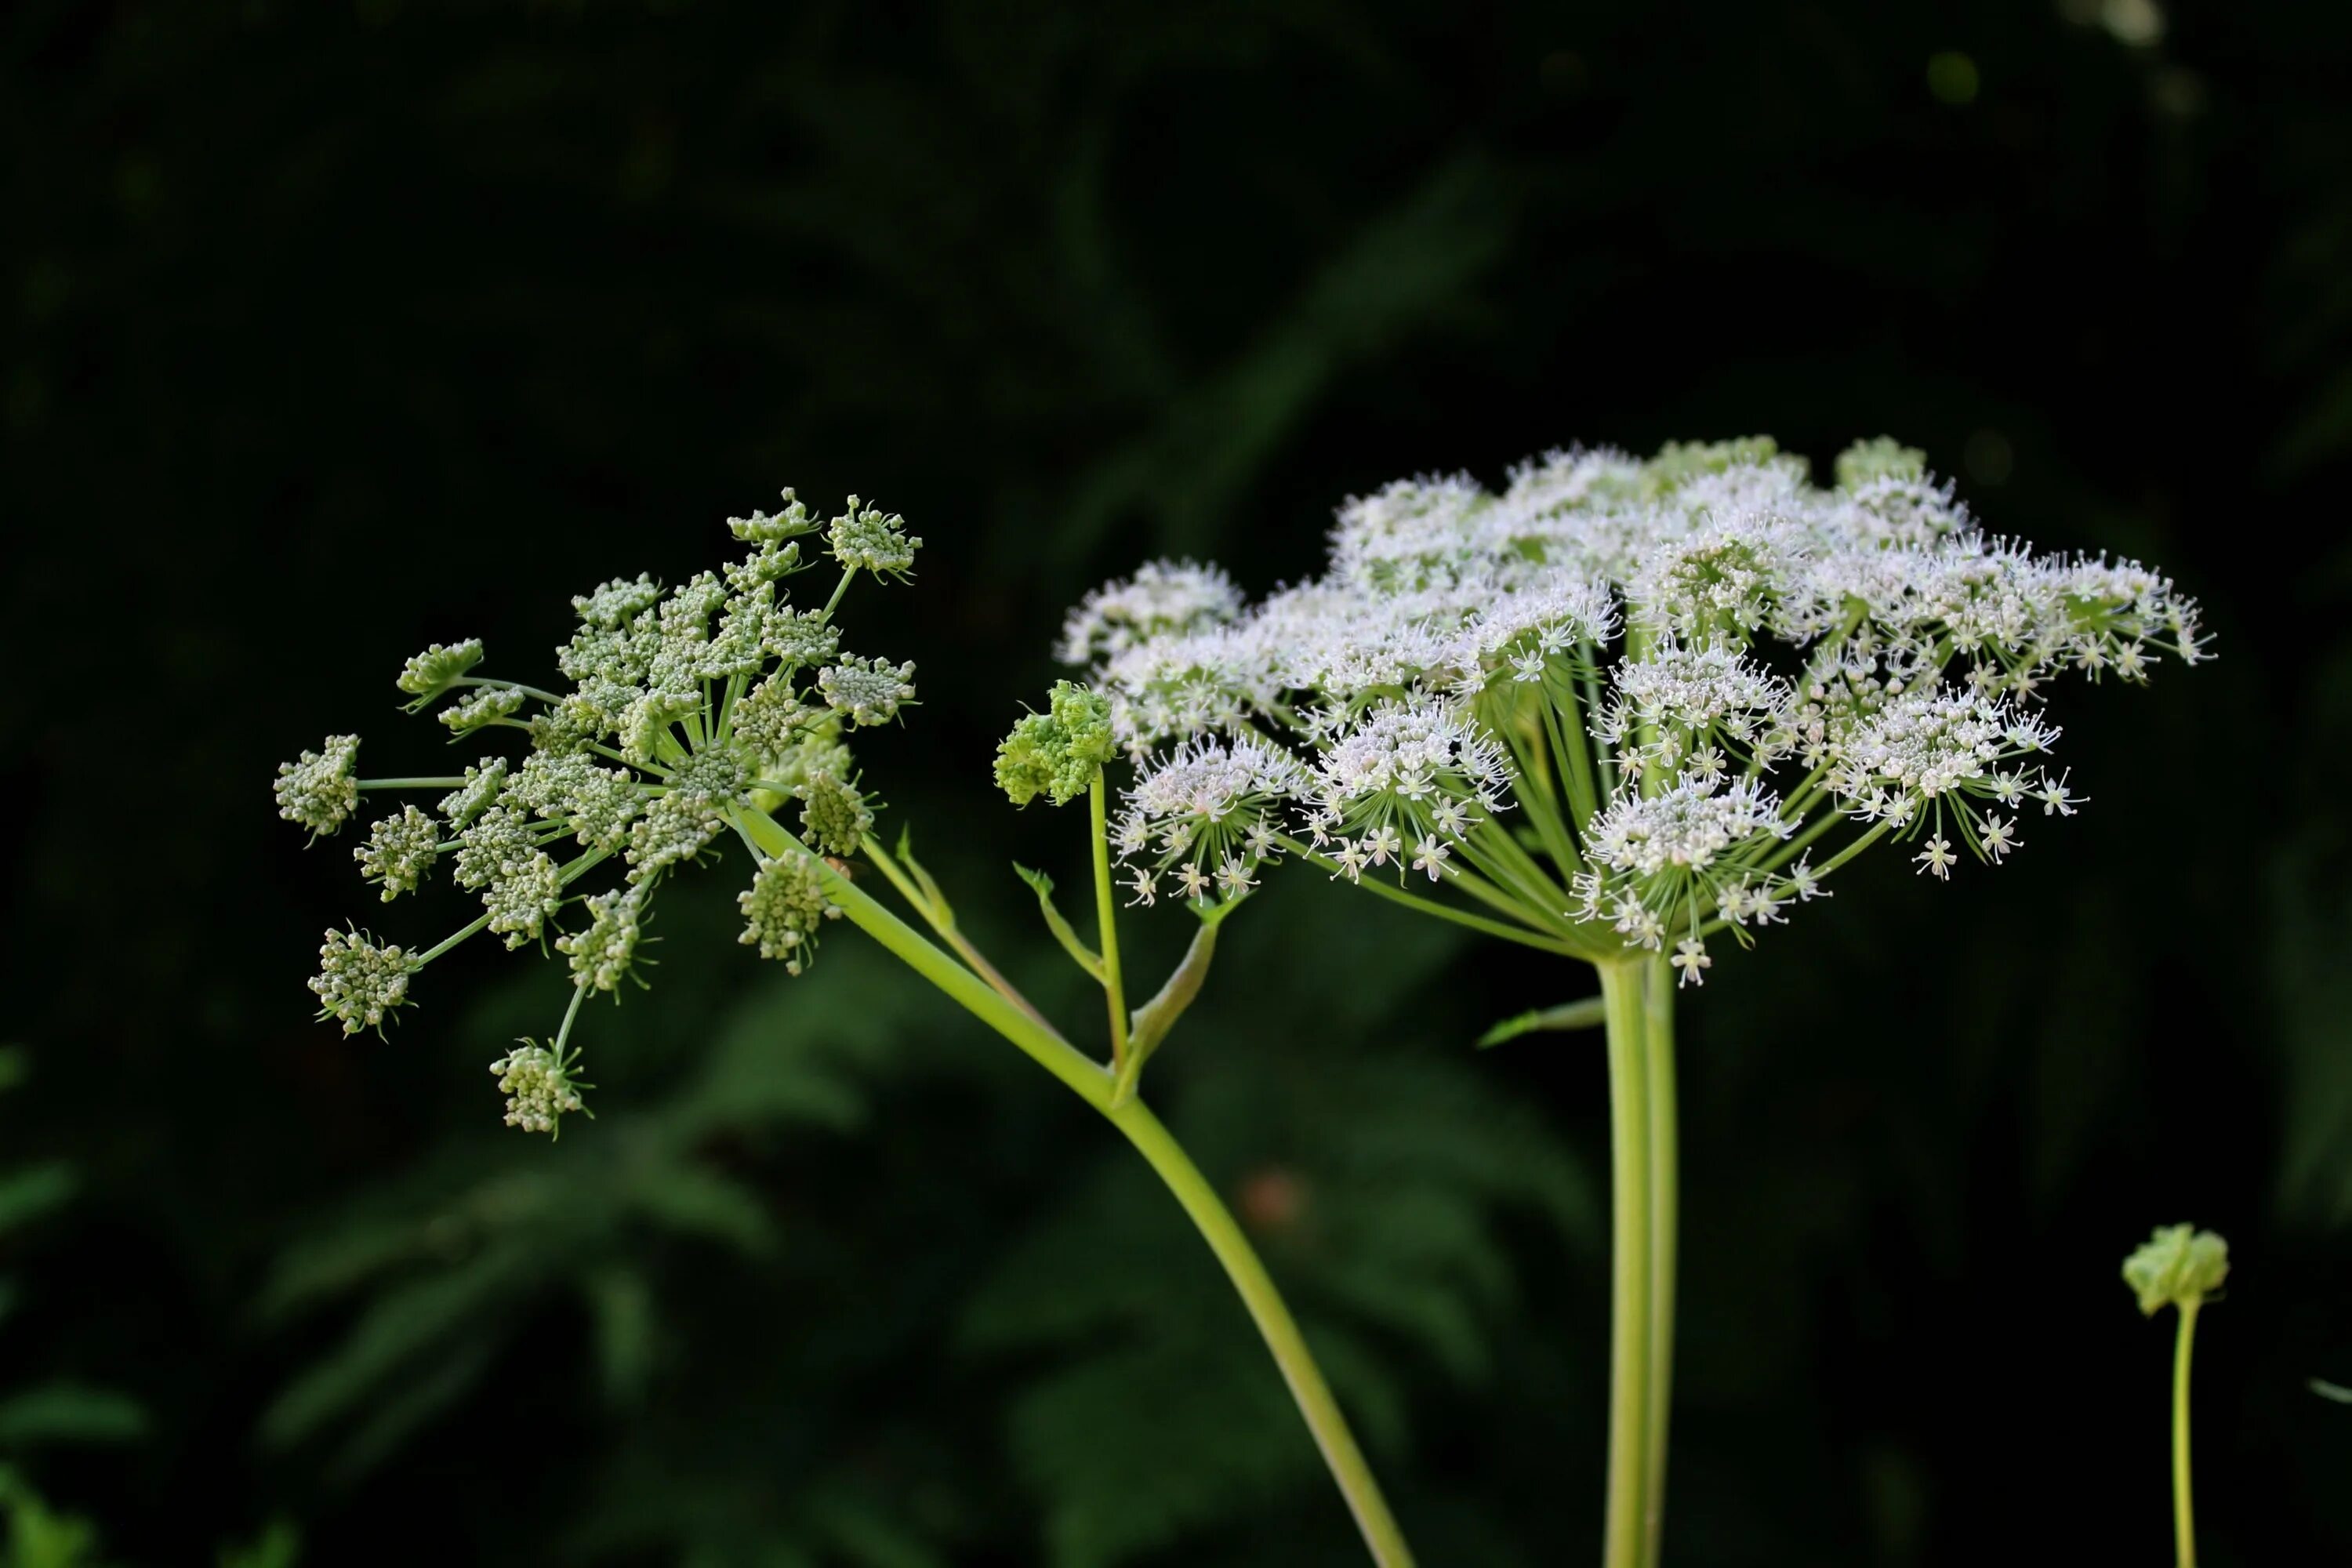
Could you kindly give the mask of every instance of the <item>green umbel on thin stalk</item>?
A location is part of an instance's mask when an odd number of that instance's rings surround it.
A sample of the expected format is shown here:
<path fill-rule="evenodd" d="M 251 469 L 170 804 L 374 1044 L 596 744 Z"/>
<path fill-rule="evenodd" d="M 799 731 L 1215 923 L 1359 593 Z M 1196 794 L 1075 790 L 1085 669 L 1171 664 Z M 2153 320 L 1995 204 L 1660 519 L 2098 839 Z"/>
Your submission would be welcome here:
<path fill-rule="evenodd" d="M 2153 1316 L 2169 1304 L 2179 1314 L 2173 1371 L 2171 1468 L 2178 1568 L 2195 1568 L 2196 1555 L 2190 1463 L 2189 1384 L 2196 1321 L 2206 1296 L 2219 1289 L 2229 1273 L 2227 1243 L 2219 1235 L 2183 1225 L 2158 1228 L 2124 1263 L 2121 1275 L 2135 1292 L 2143 1315 Z"/>

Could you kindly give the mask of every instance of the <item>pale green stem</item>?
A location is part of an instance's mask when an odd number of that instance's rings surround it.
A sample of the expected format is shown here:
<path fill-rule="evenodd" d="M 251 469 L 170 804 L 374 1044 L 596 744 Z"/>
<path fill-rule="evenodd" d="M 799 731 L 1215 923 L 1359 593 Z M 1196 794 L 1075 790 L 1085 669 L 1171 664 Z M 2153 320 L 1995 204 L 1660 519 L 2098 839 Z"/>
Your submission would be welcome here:
<path fill-rule="evenodd" d="M 1113 1073 L 1123 1071 L 1128 1055 L 1129 1021 L 1125 1001 L 1116 929 L 1116 909 L 1109 862 L 1106 790 L 1102 770 L 1097 769 L 1089 784 L 1089 815 L 1094 882 L 1098 922 L 1098 948 L 1108 1015 Z"/>
<path fill-rule="evenodd" d="M 990 987 L 1041 1025 L 1048 1025 L 1045 1016 L 997 970 L 955 924 L 951 913 L 917 887 L 876 838 L 869 835 L 863 841 L 861 848 L 907 901 L 932 929 Z"/>
<path fill-rule="evenodd" d="M 1646 961 L 1643 1040 L 1649 1135 L 1651 1277 L 1648 1352 L 1648 1453 L 1644 1476 L 1646 1505 L 1646 1563 L 1659 1563 L 1670 1419 L 1677 1258 L 1678 1185 L 1678 1136 L 1674 1025 L 1675 987 L 1669 964 L 1659 955 Z"/>
<path fill-rule="evenodd" d="M 413 968 L 420 968 L 456 947 L 488 926 L 491 917 L 486 912 L 425 952 L 417 955 L 411 961 Z"/>
<path fill-rule="evenodd" d="M 451 687 L 461 686 L 509 689 L 519 691 L 530 698 L 552 705 L 560 705 L 564 699 L 542 689 L 519 682 L 470 675 L 461 675 L 451 680 Z"/>
<path fill-rule="evenodd" d="M 2174 1369 L 2172 1451 L 2172 1478 L 2178 1568 L 2195 1568 L 2196 1559 L 2190 1466 L 2189 1381 L 2196 1320 L 2202 1300 L 2192 1297 L 2178 1305 L 2179 1322 Z"/>
<path fill-rule="evenodd" d="M 1384 1500 L 1370 1468 L 1297 1325 L 1247 1237 L 1216 1192 L 1141 1100 L 1133 1099 L 1108 1115 L 1160 1175 L 1218 1258 L 1271 1351 L 1376 1563 L 1405 1568 L 1413 1562 L 1410 1548 Z"/>
<path fill-rule="evenodd" d="M 426 788 L 461 788 L 466 781 L 458 776 L 419 776 L 354 780 L 354 787 L 362 791 L 384 789 Z"/>
<path fill-rule="evenodd" d="M 1608 1474 L 1604 1521 L 1604 1568 L 1647 1568 L 1651 1342 L 1653 1290 L 1650 1136 L 1643 998 L 1647 963 L 1629 957 L 1597 964 L 1606 1012 L 1612 1117 L 1612 1297 Z"/>
<path fill-rule="evenodd" d="M 829 896 L 849 920 L 940 990 L 1044 1067 L 1116 1126 L 1152 1166 L 1198 1229 L 1245 1302 L 1376 1562 L 1382 1568 L 1412 1568 L 1412 1554 L 1330 1390 L 1272 1279 L 1223 1200 L 1141 1100 L 1134 1099 L 1113 1110 L 1113 1077 L 1048 1026 L 983 983 L 762 813 L 744 812 L 730 818 L 741 834 L 770 855 L 806 854 L 823 879 Z"/>

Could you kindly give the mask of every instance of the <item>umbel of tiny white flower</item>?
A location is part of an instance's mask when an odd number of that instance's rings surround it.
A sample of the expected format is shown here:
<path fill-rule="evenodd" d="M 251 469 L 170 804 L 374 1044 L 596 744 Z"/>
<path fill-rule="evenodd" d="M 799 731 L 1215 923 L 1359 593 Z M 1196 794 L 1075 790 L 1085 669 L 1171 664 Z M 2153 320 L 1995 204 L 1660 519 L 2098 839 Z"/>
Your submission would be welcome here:
<path fill-rule="evenodd" d="M 337 833 L 367 792 L 425 791 L 435 811 L 406 802 L 374 821 L 355 858 L 385 901 L 415 890 L 445 862 L 457 889 L 479 897 L 483 911 L 442 942 L 421 950 L 383 943 L 356 931 L 329 931 L 312 991 L 347 1033 L 381 1026 L 409 1002 L 413 975 L 459 942 L 486 929 L 512 947 L 550 941 L 569 965 L 573 1001 L 552 1047 L 527 1042 L 496 1064 L 512 1125 L 552 1133 L 560 1115 L 581 1108 L 571 1029 L 582 1000 L 638 977 L 653 897 L 673 871 L 712 856 L 722 834 L 742 831 L 742 815 L 798 804 L 803 842 L 834 858 L 856 854 L 874 820 L 845 737 L 847 729 L 888 721 L 914 700 L 913 665 L 843 654 L 834 612 L 856 575 L 906 578 L 919 545 L 898 519 L 856 499 L 827 525 L 786 490 L 782 510 L 729 521 L 746 556 L 669 588 L 646 576 L 613 580 L 572 600 L 580 626 L 554 657 L 568 689 L 554 689 L 481 677 L 482 643 L 436 644 L 409 660 L 395 681 L 415 712 L 447 699 L 438 716 L 453 738 L 507 736 L 513 743 L 444 777 L 360 778 L 358 736 L 338 735 L 279 769 L 274 790 L 280 816 L 320 836 Z M 798 974 L 811 960 L 831 905 L 808 861 L 754 854 L 752 887 L 743 894 L 744 942 Z M 828 598 L 806 608 L 790 601 L 788 584 L 827 555 L 840 572 Z M 804 561 L 803 543 L 823 530 L 824 555 Z M 583 880 L 601 868 L 617 879 L 595 892 Z"/>
<path fill-rule="evenodd" d="M 2020 845 L 2021 816 L 2070 816 L 2082 801 L 2046 760 L 2059 734 L 2042 707 L 2052 678 L 2065 671 L 2142 682 L 2159 658 L 2202 658 L 2196 605 L 2160 574 L 2127 560 L 2043 553 L 1983 531 L 1916 452 L 1882 438 L 1847 450 L 1828 489 L 1810 483 L 1805 464 L 1761 438 L 1670 447 L 1645 462 L 1609 450 L 1557 451 L 1518 468 L 1498 495 L 1461 476 L 1402 480 L 1340 508 L 1326 573 L 1247 606 L 1216 568 L 1160 562 L 1087 596 L 1064 629 L 1063 657 L 1086 666 L 1139 774 L 1127 793 L 1118 841 L 1145 900 L 1171 875 L 1189 889 L 1296 848 L 1350 881 L 1375 871 L 1447 885 L 1522 938 L 1591 958 L 1670 947 L 1683 984 L 1703 980 L 1710 938 L 1776 923 L 1869 842 L 1911 842 L 1918 869 L 1944 879 L 1969 858 L 1997 864 Z"/>

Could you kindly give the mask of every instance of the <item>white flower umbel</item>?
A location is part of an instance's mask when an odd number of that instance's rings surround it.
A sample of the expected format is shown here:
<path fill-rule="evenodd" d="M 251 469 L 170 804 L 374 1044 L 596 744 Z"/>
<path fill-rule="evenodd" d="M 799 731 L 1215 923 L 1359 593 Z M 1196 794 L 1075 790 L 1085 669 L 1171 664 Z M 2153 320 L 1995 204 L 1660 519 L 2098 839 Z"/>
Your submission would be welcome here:
<path fill-rule="evenodd" d="M 381 1026 L 407 1001 L 411 977 L 456 944 L 486 929 L 513 947 L 549 941 L 568 962 L 574 1002 L 552 1047 L 527 1043 L 497 1064 L 513 1124 L 545 1132 L 579 1102 L 570 1031 L 581 1000 L 636 977 L 652 898 L 672 872 L 711 855 L 718 839 L 751 815 L 798 799 L 806 846 L 835 857 L 855 853 L 872 821 L 844 736 L 845 726 L 886 722 L 914 699 L 913 665 L 841 656 L 834 611 L 856 575 L 905 577 L 919 545 L 898 518 L 853 499 L 827 528 L 786 491 L 784 510 L 730 523 L 749 554 L 667 591 L 648 576 L 613 580 L 572 600 L 580 626 L 554 659 L 571 689 L 562 692 L 479 676 L 480 641 L 434 646 L 410 660 L 395 680 L 416 711 L 446 699 L 439 717 L 455 735 L 513 740 L 515 755 L 486 755 L 454 777 L 358 778 L 358 737 L 340 735 L 280 768 L 275 789 L 280 815 L 318 835 L 336 832 L 369 791 L 424 790 L 438 815 L 410 803 L 378 819 L 356 858 L 386 900 L 413 891 L 445 860 L 457 889 L 479 896 L 483 912 L 437 944 L 415 952 L 353 932 L 330 932 L 311 989 L 347 1033 Z M 830 909 L 805 858 L 760 853 L 746 904 L 746 941 L 797 974 L 814 954 L 815 930 Z M 818 530 L 840 576 L 821 605 L 794 606 L 782 590 L 803 569 L 803 540 Z M 599 868 L 618 878 L 601 892 L 579 885 Z"/>
<path fill-rule="evenodd" d="M 2016 851 L 2022 810 L 2068 816 L 2082 802 L 2047 760 L 2059 733 L 2042 708 L 2059 675 L 2144 681 L 2159 659 L 2203 658 L 2195 604 L 2135 562 L 2044 553 L 1984 532 L 1915 452 L 1883 439 L 1850 448 L 1826 488 L 1767 438 L 1668 447 L 1646 462 L 1605 449 L 1555 452 L 1517 468 L 1499 495 L 1460 475 L 1401 480 L 1340 507 L 1324 574 L 1243 606 L 1213 567 L 1154 565 L 1092 595 L 1070 618 L 1061 653 L 1088 669 L 1136 773 L 1116 841 L 1141 900 L 1171 878 L 1191 900 L 1249 883 L 1278 851 L 1442 919 L 1595 966 L 1610 1039 L 1617 1256 L 1607 1558 L 1612 1568 L 1647 1568 L 1655 1562 L 1670 1363 L 1675 989 L 1705 984 L 1723 932 L 1740 942 L 1828 890 L 1823 881 L 1876 840 L 1903 842 L 1916 870 L 1941 879 Z"/>
<path fill-rule="evenodd" d="M 2069 671 L 2141 681 L 2159 658 L 2202 658 L 2195 604 L 2137 563 L 2046 554 L 1984 533 L 1915 453 L 1883 439 L 1850 449 L 1827 489 L 1808 482 L 1805 464 L 1757 439 L 1668 447 L 1646 463 L 1607 450 L 1555 453 L 1519 468 L 1499 496 L 1460 475 L 1401 481 L 1340 508 L 1326 574 L 1245 607 L 1214 567 L 1158 563 L 1095 593 L 1072 615 L 1061 652 L 1090 666 L 1122 743 L 1141 763 L 1118 839 L 1145 888 L 1181 859 L 1213 873 L 1229 852 L 1254 868 L 1269 847 L 1295 840 L 1350 880 L 1386 867 L 1450 883 L 1522 939 L 1592 958 L 1746 932 L 1807 898 L 1864 842 L 1916 840 L 1920 869 L 1946 878 L 1964 856 L 1996 864 L 2014 848 L 2021 805 L 2069 815 L 2079 802 L 2044 764 L 2058 732 L 2041 711 L 2052 677 Z M 1843 823 L 1850 842 L 1805 858 Z M 1230 769 L 1248 779 L 1228 794 L 1216 781 Z M 1236 842 L 1263 824 L 1259 848 Z"/>

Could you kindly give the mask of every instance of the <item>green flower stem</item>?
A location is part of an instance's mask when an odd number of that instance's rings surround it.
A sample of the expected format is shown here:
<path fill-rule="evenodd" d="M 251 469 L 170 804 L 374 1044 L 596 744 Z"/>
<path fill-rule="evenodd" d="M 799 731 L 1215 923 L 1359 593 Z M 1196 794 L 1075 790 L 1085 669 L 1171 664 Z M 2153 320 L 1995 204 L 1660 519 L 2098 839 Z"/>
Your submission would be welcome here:
<path fill-rule="evenodd" d="M 1659 1563 L 1670 1417 L 1677 1259 L 1678 1142 L 1674 1025 L 1675 987 L 1670 966 L 1662 955 L 1652 955 L 1643 964 L 1643 1055 L 1649 1134 L 1650 1279 L 1648 1358 L 1648 1454 L 1645 1473 L 1647 1563 Z"/>
<path fill-rule="evenodd" d="M 354 780 L 354 787 L 362 791 L 390 789 L 459 788 L 467 782 L 462 776 L 416 776 Z"/>
<path fill-rule="evenodd" d="M 1604 1568 L 1648 1568 L 1650 1534 L 1651 1377 L 1654 1315 L 1652 1117 L 1648 1101 L 1647 1031 L 1644 1022 L 1648 959 L 1630 957 L 1597 964 L 1604 1001 L 1611 1089 L 1612 1179 L 1612 1301 L 1608 1477 L 1604 1524 Z"/>
<path fill-rule="evenodd" d="M 2179 1302 L 2173 1396 L 2172 1475 L 2178 1568 L 2195 1568 L 2196 1556 L 2190 1467 L 2189 1384 L 2195 1327 L 2201 1300 L 2193 1298 Z"/>
<path fill-rule="evenodd" d="M 770 855 L 807 854 L 846 918 L 955 1002 L 1034 1059 L 1115 1125 L 1154 1168 L 1209 1245 L 1259 1328 L 1377 1563 L 1383 1568 L 1409 1568 L 1413 1560 L 1364 1457 L 1287 1308 L 1244 1232 L 1212 1186 L 1140 1099 L 1112 1109 L 1114 1080 L 1110 1073 L 929 942 L 764 813 L 744 812 L 731 818 L 740 833 Z"/>
<path fill-rule="evenodd" d="M 553 706 L 560 706 L 563 698 L 537 687 L 512 681 L 467 674 L 456 677 L 450 682 L 451 687 L 471 687 L 514 689 L 522 692 L 525 696 Z"/>
<path fill-rule="evenodd" d="M 1129 1021 L 1124 995 L 1115 923 L 1116 907 L 1111 880 L 1105 782 L 1101 769 L 1095 770 L 1088 791 L 1093 869 L 1098 927 L 1098 946 L 1108 1015 L 1113 1073 L 1122 1073 L 1128 1063 Z"/>
<path fill-rule="evenodd" d="M 1277 1289 L 1243 1231 L 1216 1192 L 1141 1100 L 1132 1099 L 1108 1116 L 1160 1175 L 1218 1258 L 1267 1344 L 1356 1521 L 1374 1563 L 1388 1568 L 1410 1568 L 1413 1557 L 1339 1408 Z"/>
<path fill-rule="evenodd" d="M 958 928 L 950 910 L 915 884 L 876 838 L 869 835 L 863 841 L 862 849 L 910 906 L 922 915 L 927 924 L 989 987 L 1042 1026 L 1051 1027 L 1042 1012 L 1012 984 Z"/>

